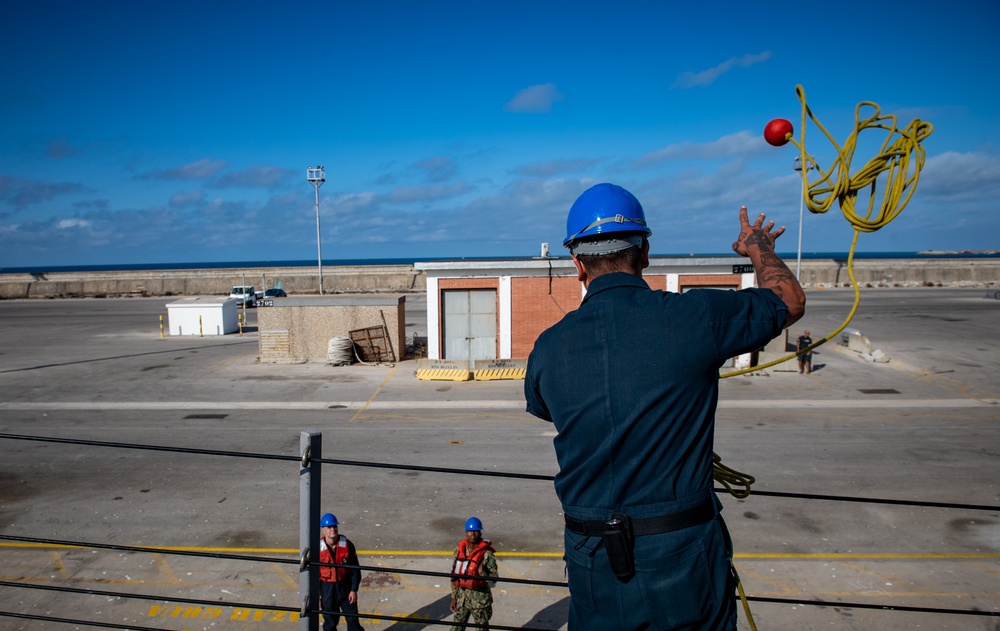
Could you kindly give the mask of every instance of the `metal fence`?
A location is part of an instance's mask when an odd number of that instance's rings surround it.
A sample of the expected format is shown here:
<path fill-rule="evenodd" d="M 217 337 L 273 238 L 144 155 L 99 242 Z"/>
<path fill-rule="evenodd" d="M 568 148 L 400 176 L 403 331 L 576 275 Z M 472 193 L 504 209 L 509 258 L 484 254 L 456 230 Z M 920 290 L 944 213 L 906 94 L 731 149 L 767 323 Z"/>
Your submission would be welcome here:
<path fill-rule="evenodd" d="M 297 462 L 299 471 L 299 555 L 295 558 L 120 545 L 101 542 L 51 539 L 0 533 L 0 540 L 28 544 L 123 551 L 128 552 L 215 558 L 251 563 L 271 563 L 297 566 L 299 575 L 299 602 L 280 605 L 190 598 L 173 595 L 136 593 L 24 581 L 0 580 L 1 594 L 11 594 L 10 590 L 40 590 L 65 594 L 83 594 L 119 599 L 136 599 L 205 608 L 231 606 L 246 610 L 275 612 L 290 621 L 297 618 L 301 631 L 317 631 L 322 613 L 335 613 L 345 618 L 353 614 L 325 612 L 319 607 L 319 568 L 326 566 L 451 579 L 462 577 L 450 573 L 375 566 L 320 563 L 318 550 L 323 466 L 367 467 L 432 473 L 553 482 L 553 476 L 499 471 L 488 471 L 323 458 L 322 433 L 304 430 L 300 435 L 298 455 L 237 452 L 128 443 L 58 438 L 0 433 L 0 439 L 71 444 L 104 448 L 144 450 L 212 456 Z M 942 614 L 961 616 L 1000 616 L 998 611 L 969 610 L 748 596 L 749 602 Z M 811 501 L 853 502 L 966 510 L 999 511 L 1000 506 L 992 506 L 763 491 L 754 491 L 755 495 Z M 148 631 L 171 631 L 164 628 L 98 621 L 48 614 L 30 614 L 7 610 L 10 605 L 0 605 L 0 617 L 102 628 Z M 388 615 L 366 612 L 357 614 L 358 618 L 425 625 L 436 624 L 480 629 L 478 624 Z M 496 582 L 568 589 L 567 582 L 497 577 Z M 491 623 L 488 628 L 497 630 L 548 631 L 552 630 L 526 626 L 510 627 Z M 0 598 L 0 603 L 11 603 L 12 598 Z"/>

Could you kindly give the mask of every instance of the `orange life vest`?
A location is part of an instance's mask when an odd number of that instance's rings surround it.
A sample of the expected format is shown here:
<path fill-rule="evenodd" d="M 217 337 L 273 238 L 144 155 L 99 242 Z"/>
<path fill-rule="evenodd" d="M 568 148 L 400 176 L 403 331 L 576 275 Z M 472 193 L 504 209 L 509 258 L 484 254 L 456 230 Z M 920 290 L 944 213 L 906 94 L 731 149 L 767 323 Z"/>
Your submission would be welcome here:
<path fill-rule="evenodd" d="M 481 540 L 471 553 L 467 555 L 467 541 L 463 539 L 458 543 L 456 556 L 452 571 L 453 574 L 458 574 L 478 578 L 452 579 L 452 584 L 457 587 L 467 589 L 477 589 L 485 585 L 485 579 L 479 578 L 479 573 L 486 551 L 495 552 L 489 540 Z"/>
<path fill-rule="evenodd" d="M 337 541 L 332 553 L 324 538 L 320 540 L 320 555 L 319 562 L 326 563 L 346 564 L 348 557 L 348 541 L 346 537 L 342 535 L 338 535 Z M 320 580 L 326 582 L 339 582 L 348 578 L 350 570 L 347 568 L 320 566 Z"/>

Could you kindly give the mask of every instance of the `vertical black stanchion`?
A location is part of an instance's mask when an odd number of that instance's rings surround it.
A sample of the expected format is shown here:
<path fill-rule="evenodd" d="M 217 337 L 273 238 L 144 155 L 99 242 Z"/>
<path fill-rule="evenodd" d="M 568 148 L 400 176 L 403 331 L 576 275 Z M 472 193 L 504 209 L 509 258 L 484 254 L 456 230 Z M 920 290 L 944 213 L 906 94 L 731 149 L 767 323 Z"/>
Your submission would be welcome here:
<path fill-rule="evenodd" d="M 301 605 L 300 618 L 300 631 L 319 631 L 319 614 L 309 614 L 310 609 L 319 608 L 319 569 L 313 564 L 319 561 L 321 482 L 321 464 L 315 460 L 322 458 L 322 433 L 314 431 L 302 431 L 300 435 L 301 466 L 300 471 L 300 590 Z"/>

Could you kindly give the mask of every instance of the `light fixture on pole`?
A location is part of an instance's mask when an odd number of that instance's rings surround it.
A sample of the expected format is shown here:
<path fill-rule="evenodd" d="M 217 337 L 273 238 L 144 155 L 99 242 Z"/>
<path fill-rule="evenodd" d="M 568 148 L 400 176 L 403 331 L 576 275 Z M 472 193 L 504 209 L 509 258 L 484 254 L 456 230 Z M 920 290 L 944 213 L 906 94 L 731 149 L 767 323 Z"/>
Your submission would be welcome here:
<path fill-rule="evenodd" d="M 319 202 L 318 192 L 320 187 L 325 181 L 325 170 L 323 166 L 311 167 L 307 167 L 307 180 L 313 184 L 315 191 L 316 224 L 317 240 L 317 249 L 319 280 L 319 294 L 323 296 L 323 279 L 322 264 L 321 241 L 320 223 Z"/>
<path fill-rule="evenodd" d="M 804 214 L 804 204 L 806 181 L 806 175 L 802 174 L 802 185 L 800 197 L 800 214 L 799 219 L 798 244 L 796 270 L 796 280 L 800 280 L 802 248 L 803 222 Z M 793 168 L 795 172 L 802 172 L 801 156 L 795 156 L 793 163 Z M 811 157 L 807 156 L 806 174 L 810 170 L 815 168 Z"/>

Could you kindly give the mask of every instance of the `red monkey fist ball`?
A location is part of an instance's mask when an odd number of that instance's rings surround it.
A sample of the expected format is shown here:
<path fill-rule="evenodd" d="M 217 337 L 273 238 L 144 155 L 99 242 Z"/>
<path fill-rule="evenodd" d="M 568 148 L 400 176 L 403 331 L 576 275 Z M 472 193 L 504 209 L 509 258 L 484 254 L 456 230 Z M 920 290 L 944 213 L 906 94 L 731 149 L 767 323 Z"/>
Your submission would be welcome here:
<path fill-rule="evenodd" d="M 766 141 L 773 146 L 784 146 L 788 141 L 788 135 L 793 133 L 793 127 L 789 120 L 777 118 L 770 121 L 764 128 L 764 136 Z"/>

